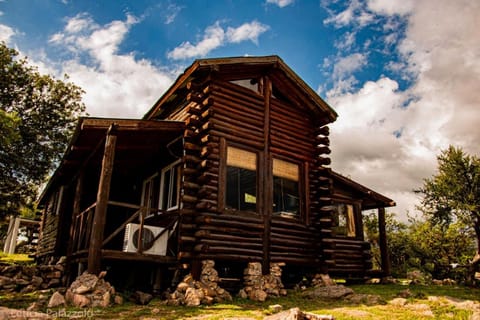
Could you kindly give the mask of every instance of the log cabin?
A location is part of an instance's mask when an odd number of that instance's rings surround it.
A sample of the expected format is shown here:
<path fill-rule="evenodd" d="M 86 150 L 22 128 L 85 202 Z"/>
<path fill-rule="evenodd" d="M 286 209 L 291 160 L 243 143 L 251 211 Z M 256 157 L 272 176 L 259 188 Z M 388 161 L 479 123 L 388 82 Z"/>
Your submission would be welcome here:
<path fill-rule="evenodd" d="M 127 281 L 125 270 L 129 270 L 137 284 L 143 281 L 155 289 L 169 283 L 181 267 L 198 276 L 200 261 L 213 258 L 220 273 L 231 278 L 240 273 L 249 261 L 261 262 L 265 272 L 271 262 L 283 262 L 285 276 L 294 279 L 302 272 L 328 272 L 331 276 L 366 277 L 372 269 L 370 246 L 363 237 L 362 210 L 378 209 L 383 274 L 389 273 L 385 231 L 385 208 L 396 205 L 392 200 L 330 169 L 329 125 L 337 118 L 336 112 L 277 56 L 204 59 L 195 60 L 141 119 L 81 118 L 62 161 L 40 196 L 39 204 L 42 209 L 41 237 L 37 254 L 38 261 L 45 261 L 52 257 L 66 255 L 72 276 L 85 269 L 94 274 L 106 268 L 110 275 Z"/>

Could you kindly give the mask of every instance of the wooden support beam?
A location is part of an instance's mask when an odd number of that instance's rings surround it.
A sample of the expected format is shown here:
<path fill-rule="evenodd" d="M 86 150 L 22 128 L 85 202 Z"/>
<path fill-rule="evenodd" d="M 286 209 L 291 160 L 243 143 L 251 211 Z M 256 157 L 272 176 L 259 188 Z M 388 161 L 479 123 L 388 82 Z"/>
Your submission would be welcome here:
<path fill-rule="evenodd" d="M 263 248 L 262 271 L 264 275 L 269 274 L 270 270 L 271 223 L 273 208 L 273 184 L 272 161 L 269 148 L 271 143 L 270 130 L 270 112 L 271 82 L 268 77 L 263 77 L 264 99 L 264 127 L 263 131 L 264 135 L 263 163 L 261 163 L 264 172 L 262 181 L 263 183 L 262 187 L 264 191 L 261 208 L 263 209 L 263 222 L 264 226 L 263 241 Z"/>
<path fill-rule="evenodd" d="M 385 209 L 385 208 L 381 207 L 383 208 L 378 208 L 379 238 L 379 242 L 381 257 L 381 262 L 383 273 L 387 276 L 391 275 L 391 264 L 388 251 L 386 233 Z"/>
<path fill-rule="evenodd" d="M 98 274 L 101 270 L 101 262 L 102 254 L 101 249 L 104 238 L 104 231 L 106 220 L 106 214 L 110 190 L 111 178 L 112 177 L 116 143 L 117 138 L 113 131 L 114 128 L 113 123 L 107 133 L 100 176 L 96 205 L 90 238 L 88 258 L 88 272 L 92 274 Z"/>

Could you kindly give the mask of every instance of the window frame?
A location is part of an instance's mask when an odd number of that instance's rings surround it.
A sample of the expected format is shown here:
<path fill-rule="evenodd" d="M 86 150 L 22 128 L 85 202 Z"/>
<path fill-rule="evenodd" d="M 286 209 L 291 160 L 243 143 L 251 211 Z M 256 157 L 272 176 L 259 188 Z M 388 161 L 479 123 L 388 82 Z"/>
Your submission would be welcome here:
<path fill-rule="evenodd" d="M 332 215 L 332 231 L 334 232 L 334 236 L 338 238 L 344 238 L 353 239 L 358 238 L 359 233 L 358 214 L 358 210 L 357 206 L 355 202 L 341 199 L 334 199 L 332 206 L 336 208 Z M 345 226 L 340 226 L 338 222 L 340 218 L 338 208 L 341 205 L 345 206 Z M 352 213 L 351 217 L 352 221 L 351 225 L 354 227 L 353 234 L 349 234 L 349 223 L 350 217 L 348 213 L 348 209 L 349 205 L 352 209 Z M 337 229 L 343 227 L 345 228 L 345 232 L 338 233 Z M 337 218 L 334 216 L 337 215 Z"/>
<path fill-rule="evenodd" d="M 271 173 L 273 189 L 272 200 L 272 210 L 273 216 L 278 216 L 290 219 L 305 221 L 305 211 L 304 207 L 306 194 L 305 193 L 306 188 L 305 188 L 304 171 L 305 170 L 303 162 L 294 160 L 290 158 L 282 157 L 278 155 L 273 154 L 271 159 L 271 163 L 272 175 Z M 298 213 L 296 214 L 282 215 L 281 212 L 273 211 L 273 207 L 275 200 L 275 191 L 274 180 L 275 176 L 274 171 L 274 159 L 292 164 L 296 166 L 298 170 L 297 184 L 298 188 Z M 284 179 L 288 180 L 287 178 L 283 177 Z M 281 177 L 277 175 L 277 177 L 283 178 Z"/>
<path fill-rule="evenodd" d="M 146 194 L 146 188 L 148 183 L 150 183 L 150 185 L 148 199 L 152 198 L 153 194 L 156 192 L 159 198 L 162 195 L 158 192 L 160 188 L 156 189 L 154 183 L 156 177 L 158 177 L 159 173 L 157 172 L 152 175 L 148 176 L 147 178 L 143 180 L 142 185 L 141 201 L 140 204 L 143 208 L 144 207 L 151 209 L 160 209 L 158 201 L 156 202 L 158 203 L 150 203 L 146 204 L 145 202 Z M 155 213 L 151 211 L 147 211 L 146 217 L 147 217 L 151 216 L 156 214 Z"/>
<path fill-rule="evenodd" d="M 255 149 L 246 146 L 228 142 L 229 143 L 224 143 L 224 155 L 222 163 L 224 180 L 222 184 L 221 188 L 224 188 L 221 202 L 222 204 L 222 209 L 228 212 L 232 213 L 237 212 L 258 214 L 260 206 L 259 205 L 259 201 L 261 194 L 259 186 L 260 176 L 261 173 L 259 169 L 259 165 L 261 156 L 261 152 Z M 227 201 L 227 195 L 228 173 L 228 148 L 233 148 L 248 152 L 255 154 L 255 181 L 256 194 L 255 197 L 255 210 L 244 210 L 232 208 L 228 206 Z"/>
<path fill-rule="evenodd" d="M 160 175 L 160 181 L 159 196 L 158 207 L 160 211 L 169 211 L 176 210 L 180 209 L 180 204 L 181 174 L 180 170 L 181 166 L 181 158 L 162 168 Z M 172 201 L 172 191 L 173 193 L 172 187 L 173 185 L 172 180 L 174 176 L 171 173 L 178 169 L 176 180 L 177 187 L 176 196 L 176 206 L 170 206 Z M 164 206 L 163 200 L 164 202 L 165 182 L 165 175 L 168 170 L 170 173 L 170 178 L 169 185 L 168 189 L 167 204 L 163 210 Z"/>

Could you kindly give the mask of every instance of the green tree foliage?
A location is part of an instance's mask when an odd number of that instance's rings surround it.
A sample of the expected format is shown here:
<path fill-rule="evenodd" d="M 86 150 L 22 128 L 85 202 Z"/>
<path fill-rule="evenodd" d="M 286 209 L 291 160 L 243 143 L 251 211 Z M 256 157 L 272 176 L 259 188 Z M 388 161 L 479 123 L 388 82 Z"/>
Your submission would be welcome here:
<path fill-rule="evenodd" d="M 476 235 L 477 245 L 476 254 L 471 264 L 478 264 L 480 261 L 480 158 L 466 154 L 461 148 L 450 147 L 442 152 L 437 158 L 438 162 L 438 172 L 430 178 L 424 180 L 424 185 L 418 192 L 424 196 L 421 205 L 421 209 L 428 218 L 435 224 L 442 224 L 447 226 L 454 222 L 458 222 L 473 229 Z"/>
<path fill-rule="evenodd" d="M 18 52 L 7 47 L 4 43 L 0 43 L 0 218 L 8 214 L 17 214 L 20 207 L 32 202 L 39 187 L 45 179 L 47 175 L 64 152 L 78 116 L 82 114 L 85 108 L 81 101 L 82 89 L 67 80 L 57 80 L 48 75 L 41 75 L 36 68 L 29 65 L 26 59 L 17 59 Z"/>
<path fill-rule="evenodd" d="M 448 224 L 437 224 L 428 219 L 418 219 L 410 218 L 408 224 L 396 221 L 393 213 L 386 213 L 386 226 L 388 249 L 392 266 L 392 274 L 397 277 L 405 277 L 409 271 L 418 270 L 429 274 L 435 279 L 454 278 L 465 281 L 465 267 L 468 263 L 475 245 L 473 239 L 472 229 L 460 222 Z M 372 245 L 372 250 L 374 261 L 374 266 L 380 267 L 380 254 L 378 246 L 378 221 L 377 216 L 375 212 L 364 217 L 364 225 L 367 238 Z"/>

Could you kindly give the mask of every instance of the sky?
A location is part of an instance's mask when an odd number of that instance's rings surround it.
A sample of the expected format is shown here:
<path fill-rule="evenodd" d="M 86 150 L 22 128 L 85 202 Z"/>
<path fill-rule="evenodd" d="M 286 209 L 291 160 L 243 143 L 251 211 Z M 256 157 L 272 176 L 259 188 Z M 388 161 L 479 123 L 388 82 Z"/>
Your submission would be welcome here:
<path fill-rule="evenodd" d="M 0 40 L 15 48 L 42 72 L 62 79 L 65 74 L 85 91 L 83 98 L 89 115 L 105 117 L 142 117 L 173 82 L 179 74 L 197 58 L 278 55 L 339 114 L 337 121 L 330 126 L 333 169 L 395 200 L 398 206 L 388 209 L 405 222 L 408 214 L 415 217 L 420 198 L 413 191 L 436 172 L 436 156 L 450 145 L 461 147 L 470 154 L 480 155 L 480 1 L 472 0 L 257 0 L 166 1 L 140 0 L 133 1 L 115 0 L 94 1 L 66 0 L 0 0 Z"/>

